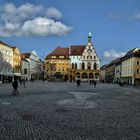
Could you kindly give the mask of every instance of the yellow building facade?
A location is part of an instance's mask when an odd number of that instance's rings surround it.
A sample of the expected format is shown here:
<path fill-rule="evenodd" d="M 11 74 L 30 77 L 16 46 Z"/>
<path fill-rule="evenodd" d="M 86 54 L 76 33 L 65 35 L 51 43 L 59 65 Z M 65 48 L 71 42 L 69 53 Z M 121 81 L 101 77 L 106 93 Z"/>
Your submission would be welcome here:
<path fill-rule="evenodd" d="M 140 85 L 140 49 L 136 48 L 132 49 L 131 51 L 127 52 L 125 56 L 122 58 L 121 67 L 121 80 L 127 83 L 128 84 L 133 84 Z"/>
<path fill-rule="evenodd" d="M 45 78 L 50 79 L 62 79 L 66 81 L 67 80 L 68 80 L 70 68 L 71 67 L 70 64 L 70 60 L 68 56 L 69 49 L 67 48 L 65 48 L 57 47 L 54 51 L 47 56 L 45 60 Z"/>
<path fill-rule="evenodd" d="M 12 47 L 13 49 L 13 70 L 14 76 L 20 77 L 21 75 L 21 55 L 19 49 L 16 47 Z"/>

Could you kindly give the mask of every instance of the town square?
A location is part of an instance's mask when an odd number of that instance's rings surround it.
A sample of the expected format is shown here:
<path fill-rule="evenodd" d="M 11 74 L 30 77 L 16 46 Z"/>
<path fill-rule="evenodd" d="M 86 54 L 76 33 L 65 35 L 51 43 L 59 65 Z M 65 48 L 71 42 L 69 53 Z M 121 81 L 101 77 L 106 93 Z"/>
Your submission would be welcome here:
<path fill-rule="evenodd" d="M 72 82 L 73 83 L 67 82 L 68 83 L 60 82 L 50 82 L 36 81 L 32 83 L 28 82 L 25 89 L 23 85 L 19 86 L 19 95 L 11 96 L 11 91 L 12 89 L 10 84 L 7 85 L 3 84 L 0 88 L 0 139 L 5 140 L 9 139 L 12 140 L 50 140 L 59 140 L 57 139 L 66 140 L 97 140 L 116 140 L 120 139 L 127 140 L 136 140 L 140 139 L 140 117 L 139 119 L 140 111 L 139 113 L 140 108 L 139 104 L 140 96 L 139 88 L 126 86 L 121 87 L 115 84 L 97 84 L 96 88 L 88 83 L 82 83 L 80 87 L 77 87 L 76 83 Z"/>
<path fill-rule="evenodd" d="M 140 140 L 140 37 L 140 0 L 86 0 L 88 1 L 74 0 L 69 1 L 63 0 L 26 0 L 22 1 L 16 0 L 0 0 L 0 140 Z"/>

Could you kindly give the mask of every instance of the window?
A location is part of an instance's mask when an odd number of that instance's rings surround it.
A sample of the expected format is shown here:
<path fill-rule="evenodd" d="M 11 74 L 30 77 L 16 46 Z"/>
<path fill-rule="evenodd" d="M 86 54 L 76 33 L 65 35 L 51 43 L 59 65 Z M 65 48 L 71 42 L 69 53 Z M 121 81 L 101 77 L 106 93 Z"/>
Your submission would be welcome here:
<path fill-rule="evenodd" d="M 64 56 L 59 56 L 59 58 L 64 58 Z"/>
<path fill-rule="evenodd" d="M 74 63 L 72 63 L 72 69 L 74 69 Z"/>
<path fill-rule="evenodd" d="M 97 65 L 98 64 L 94 63 L 94 70 L 97 70 Z"/>
<path fill-rule="evenodd" d="M 137 61 L 137 65 L 139 65 L 139 61 Z"/>
<path fill-rule="evenodd" d="M 88 62 L 87 66 L 90 71 L 91 68 L 91 64 L 92 63 Z"/>
<path fill-rule="evenodd" d="M 85 68 L 85 63 L 83 61 L 82 66 L 83 71 Z"/>
<path fill-rule="evenodd" d="M 51 58 L 56 58 L 56 56 L 51 56 Z"/>
<path fill-rule="evenodd" d="M 75 63 L 75 69 L 77 69 L 77 63 Z"/>
<path fill-rule="evenodd" d="M 87 73 L 83 73 L 82 76 L 83 79 L 87 79 L 88 77 Z"/>
<path fill-rule="evenodd" d="M 137 69 L 137 75 L 139 73 L 139 69 Z"/>

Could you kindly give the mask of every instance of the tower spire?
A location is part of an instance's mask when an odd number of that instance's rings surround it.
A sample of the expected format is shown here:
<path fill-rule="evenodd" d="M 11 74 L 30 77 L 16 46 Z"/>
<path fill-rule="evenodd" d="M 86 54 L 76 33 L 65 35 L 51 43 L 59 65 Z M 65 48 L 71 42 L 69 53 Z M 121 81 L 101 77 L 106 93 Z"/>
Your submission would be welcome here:
<path fill-rule="evenodd" d="M 90 31 L 88 34 L 88 42 L 92 42 L 92 33 Z"/>

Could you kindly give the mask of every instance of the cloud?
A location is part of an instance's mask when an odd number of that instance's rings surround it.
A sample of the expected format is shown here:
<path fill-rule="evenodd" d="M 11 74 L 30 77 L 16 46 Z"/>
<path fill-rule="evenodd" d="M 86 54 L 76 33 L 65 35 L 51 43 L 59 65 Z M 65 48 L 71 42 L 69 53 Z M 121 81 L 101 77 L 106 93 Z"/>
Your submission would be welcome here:
<path fill-rule="evenodd" d="M 140 12 L 137 12 L 133 14 L 133 18 L 137 20 L 140 20 Z"/>
<path fill-rule="evenodd" d="M 49 18 L 53 18 L 58 19 L 62 18 L 62 15 L 60 11 L 54 7 L 50 7 L 49 9 L 48 7 L 46 13 Z"/>
<path fill-rule="evenodd" d="M 53 20 L 52 19 L 39 17 L 40 18 L 37 18 L 33 20 L 25 22 L 23 26 L 22 27 L 22 31 L 28 35 L 43 36 L 53 35 L 54 34 L 59 36 L 68 34 L 72 29 L 72 27 L 68 27 L 60 22 L 56 22 Z"/>
<path fill-rule="evenodd" d="M 57 20 L 63 17 L 60 11 L 54 7 L 47 8 L 41 5 L 36 5 L 28 3 L 22 5 L 18 7 L 11 3 L 8 3 L 0 7 L 0 36 L 4 37 L 15 36 L 43 36 L 56 35 L 58 36 L 65 35 L 71 32 L 73 28 L 70 26 L 65 25 L 65 24 L 60 21 L 56 21 L 57 18 Z"/>
<path fill-rule="evenodd" d="M 107 60 L 113 60 L 120 57 L 124 56 L 126 53 L 124 52 L 118 52 L 113 49 L 109 50 L 108 50 L 104 52 L 104 58 Z"/>

